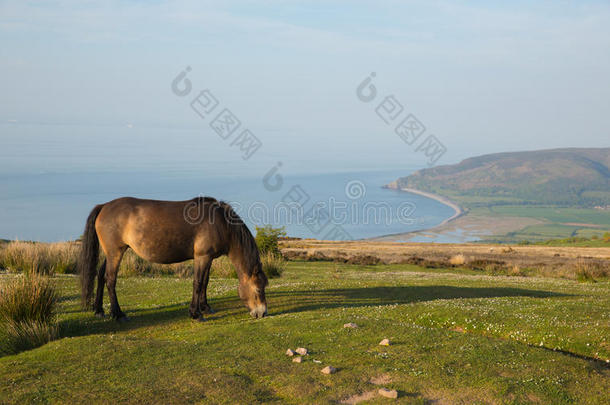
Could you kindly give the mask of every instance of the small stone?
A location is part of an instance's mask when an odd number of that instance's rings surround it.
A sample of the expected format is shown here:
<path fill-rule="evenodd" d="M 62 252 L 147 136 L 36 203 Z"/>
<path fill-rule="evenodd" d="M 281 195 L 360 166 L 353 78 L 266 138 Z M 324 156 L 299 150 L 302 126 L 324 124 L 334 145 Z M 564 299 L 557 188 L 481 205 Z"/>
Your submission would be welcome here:
<path fill-rule="evenodd" d="M 351 323 L 347 323 L 343 325 L 345 329 L 346 328 L 358 328 L 358 325 L 354 323 L 350 322 Z"/>
<path fill-rule="evenodd" d="M 308 350 L 305 348 L 304 348 L 301 347 L 296 349 L 296 353 L 297 353 L 301 355 L 303 355 L 303 356 L 308 354 Z"/>
<path fill-rule="evenodd" d="M 398 394 L 396 390 L 390 390 L 386 388 L 380 388 L 378 391 L 378 393 L 382 396 L 389 398 L 394 398 L 394 399 L 398 397 Z"/>
<path fill-rule="evenodd" d="M 293 358 L 292 361 L 296 363 L 302 363 L 302 358 L 301 356 L 297 356 Z"/>
<path fill-rule="evenodd" d="M 332 374 L 336 372 L 336 368 L 335 368 L 331 366 L 328 366 L 324 368 L 320 371 L 324 374 Z"/>
<path fill-rule="evenodd" d="M 389 346 L 390 344 L 390 340 L 386 338 L 386 339 L 381 340 L 379 343 L 379 345 L 384 346 Z"/>
<path fill-rule="evenodd" d="M 288 356 L 292 356 L 291 357 L 295 355 L 295 352 L 293 350 L 289 349 L 288 349 L 285 354 Z"/>

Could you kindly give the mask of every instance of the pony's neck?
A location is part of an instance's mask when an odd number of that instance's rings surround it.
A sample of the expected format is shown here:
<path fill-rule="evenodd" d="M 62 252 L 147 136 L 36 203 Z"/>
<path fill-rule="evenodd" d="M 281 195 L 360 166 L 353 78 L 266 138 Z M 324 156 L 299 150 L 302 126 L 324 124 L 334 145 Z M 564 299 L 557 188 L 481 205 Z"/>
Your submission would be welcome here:
<path fill-rule="evenodd" d="M 238 278 L 240 279 L 245 276 L 249 275 L 250 271 L 248 270 L 248 266 L 246 262 L 243 254 L 239 250 L 232 247 L 229 252 L 228 256 L 231 262 L 235 268 Z"/>
<path fill-rule="evenodd" d="M 230 246 L 228 256 L 236 269 L 238 277 L 247 276 L 251 276 L 256 271 L 257 263 L 260 259 L 258 257 L 258 250 L 255 242 L 251 235 L 240 235 L 240 237 L 233 237 Z M 247 240 L 244 238 L 250 238 Z"/>

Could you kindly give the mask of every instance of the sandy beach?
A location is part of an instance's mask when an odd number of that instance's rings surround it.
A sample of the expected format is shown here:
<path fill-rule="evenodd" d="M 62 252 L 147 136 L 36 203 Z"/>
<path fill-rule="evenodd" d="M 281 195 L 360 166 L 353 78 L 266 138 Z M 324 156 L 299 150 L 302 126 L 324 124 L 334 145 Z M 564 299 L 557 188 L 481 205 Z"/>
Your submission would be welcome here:
<path fill-rule="evenodd" d="M 454 210 L 454 214 L 433 227 L 422 230 L 413 231 L 384 235 L 366 239 L 372 241 L 392 241 L 396 242 L 407 241 L 418 236 L 422 236 L 433 239 L 439 236 L 450 236 L 455 239 L 456 229 L 449 229 L 448 224 L 459 218 L 464 220 L 467 212 L 465 211 L 456 203 L 443 196 L 411 188 L 400 188 L 393 182 L 385 186 L 386 188 L 398 190 L 423 196 L 427 198 L 432 199 L 450 207 Z M 471 235 L 466 231 L 466 238 L 471 237 L 475 240 L 478 239 L 478 230 Z M 470 228 L 469 224 L 464 224 L 466 228 Z M 463 227 L 459 227 L 460 233 L 462 232 Z"/>
<path fill-rule="evenodd" d="M 446 219 L 434 228 L 442 226 L 454 220 L 459 217 L 465 213 L 459 205 L 448 199 L 442 196 L 435 194 L 422 191 L 416 189 L 408 188 L 402 188 L 399 190 L 415 194 L 416 194 L 435 200 L 452 208 L 456 212 L 451 217 Z"/>

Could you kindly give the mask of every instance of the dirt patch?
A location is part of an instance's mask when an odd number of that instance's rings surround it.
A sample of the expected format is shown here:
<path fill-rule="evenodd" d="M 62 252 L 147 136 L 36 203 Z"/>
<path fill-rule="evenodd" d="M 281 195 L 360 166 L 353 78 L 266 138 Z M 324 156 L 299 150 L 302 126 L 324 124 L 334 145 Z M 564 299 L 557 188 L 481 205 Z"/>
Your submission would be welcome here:
<path fill-rule="evenodd" d="M 562 223 L 562 225 L 573 226 L 585 227 L 598 228 L 602 228 L 602 226 L 598 224 L 580 223 L 571 222 L 567 223 Z"/>
<path fill-rule="evenodd" d="M 364 393 L 354 395 L 341 401 L 340 403 L 343 404 L 355 404 L 373 399 L 377 394 L 377 390 L 371 390 L 373 391 L 362 392 Z"/>
<path fill-rule="evenodd" d="M 376 377 L 372 377 L 370 380 L 371 383 L 377 385 L 383 385 L 388 384 L 391 382 L 391 378 L 390 375 L 386 374 L 382 374 L 382 375 Z"/>
<path fill-rule="evenodd" d="M 445 390 L 443 389 L 439 390 L 429 389 L 424 392 L 424 396 L 427 403 L 442 405 L 468 404 L 469 405 L 474 403 L 494 405 L 498 403 L 492 400 L 491 400 L 489 395 L 484 392 L 477 391 L 472 389 L 461 388 L 463 389 Z"/>

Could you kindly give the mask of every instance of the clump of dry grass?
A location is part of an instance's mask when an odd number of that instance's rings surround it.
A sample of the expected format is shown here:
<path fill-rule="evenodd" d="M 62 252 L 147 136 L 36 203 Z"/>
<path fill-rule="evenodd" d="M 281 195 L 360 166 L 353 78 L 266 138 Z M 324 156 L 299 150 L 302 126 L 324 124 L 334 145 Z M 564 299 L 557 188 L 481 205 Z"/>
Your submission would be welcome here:
<path fill-rule="evenodd" d="M 527 276 L 527 272 L 518 265 L 516 263 L 515 265 L 508 269 L 507 274 L 511 276 L 520 276 L 522 277 Z"/>
<path fill-rule="evenodd" d="M 216 278 L 237 278 L 236 270 L 230 261 L 227 256 L 222 256 L 215 259 L 212 263 L 211 271 L 210 276 Z"/>
<path fill-rule="evenodd" d="M 454 266 L 461 266 L 465 264 L 466 263 L 466 259 L 464 255 L 462 254 L 452 256 L 449 260 L 449 263 Z"/>
<path fill-rule="evenodd" d="M 190 277 L 193 273 L 193 269 L 192 260 L 173 264 L 162 264 L 152 263 L 143 259 L 130 249 L 128 249 L 125 253 L 121 262 L 119 273 L 124 276 L 160 276 L 175 275 L 179 277 Z"/>
<path fill-rule="evenodd" d="M 595 277 L 599 275 L 595 268 L 592 264 L 585 261 L 581 259 L 576 264 L 576 269 L 575 273 L 576 275 L 576 279 L 580 282 L 596 282 Z"/>
<path fill-rule="evenodd" d="M 270 252 L 261 255 L 261 262 L 263 270 L 268 278 L 276 278 L 281 276 L 285 269 L 286 265 L 285 261 L 281 255 L 274 254 Z"/>
<path fill-rule="evenodd" d="M 55 314 L 58 297 L 54 284 L 49 278 L 35 273 L 31 273 L 5 282 L 0 287 L 0 352 L 7 354 L 17 352 L 39 346 L 57 337 L 57 327 L 55 323 Z"/>
<path fill-rule="evenodd" d="M 57 273 L 75 273 L 79 247 L 76 242 L 42 243 L 12 241 L 0 248 L 0 267 L 15 273 L 21 272 L 26 273 L 32 273 L 48 275 L 53 275 Z"/>

